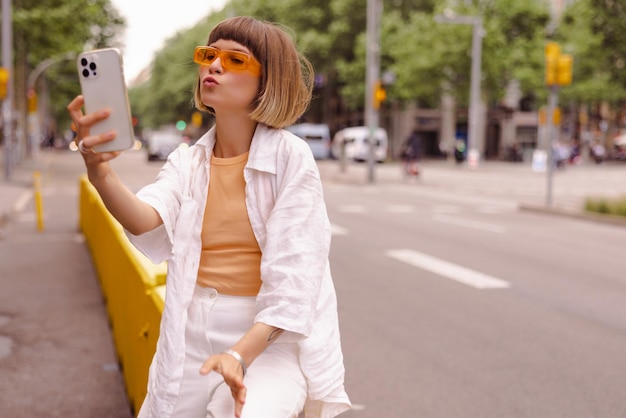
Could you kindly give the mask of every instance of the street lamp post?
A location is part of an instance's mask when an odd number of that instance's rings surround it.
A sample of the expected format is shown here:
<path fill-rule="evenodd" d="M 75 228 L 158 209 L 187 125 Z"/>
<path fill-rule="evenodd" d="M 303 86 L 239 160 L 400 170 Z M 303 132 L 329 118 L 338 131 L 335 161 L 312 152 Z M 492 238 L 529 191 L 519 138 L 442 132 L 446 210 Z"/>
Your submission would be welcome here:
<path fill-rule="evenodd" d="M 73 60 L 77 57 L 75 52 L 69 52 L 63 55 L 50 58 L 44 60 L 37 65 L 29 75 L 27 82 L 27 89 L 29 100 L 34 99 L 35 105 L 31 107 L 29 102 L 28 117 L 28 147 L 31 158 L 37 157 L 39 146 L 38 142 L 42 132 L 45 132 L 47 124 L 44 117 L 43 128 L 40 124 L 38 108 L 37 101 L 36 85 L 39 78 L 46 70 L 55 64 L 65 60 Z M 47 88 L 45 97 L 47 105 Z M 44 108 L 44 115 L 46 114 Z"/>
<path fill-rule="evenodd" d="M 435 21 L 443 23 L 473 25 L 472 44 L 472 62 L 471 66 L 470 99 L 468 117 L 469 130 L 467 143 L 468 159 L 470 157 L 478 159 L 480 154 L 478 139 L 479 134 L 480 106 L 481 65 L 482 45 L 482 18 L 478 16 L 471 16 L 455 15 L 450 12 L 440 15 L 435 15 Z"/>

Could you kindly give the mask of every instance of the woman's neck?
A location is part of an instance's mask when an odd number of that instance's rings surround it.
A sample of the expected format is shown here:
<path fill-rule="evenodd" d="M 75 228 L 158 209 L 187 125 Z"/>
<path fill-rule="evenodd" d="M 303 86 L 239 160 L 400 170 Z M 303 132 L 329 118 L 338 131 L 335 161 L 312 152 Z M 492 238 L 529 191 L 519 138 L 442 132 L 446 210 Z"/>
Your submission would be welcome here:
<path fill-rule="evenodd" d="M 218 117 L 216 120 L 216 142 L 213 151 L 214 155 L 219 158 L 225 158 L 234 157 L 243 154 L 249 150 L 250 146 L 257 124 L 248 117 L 243 120 L 240 118 L 228 118 Z"/>

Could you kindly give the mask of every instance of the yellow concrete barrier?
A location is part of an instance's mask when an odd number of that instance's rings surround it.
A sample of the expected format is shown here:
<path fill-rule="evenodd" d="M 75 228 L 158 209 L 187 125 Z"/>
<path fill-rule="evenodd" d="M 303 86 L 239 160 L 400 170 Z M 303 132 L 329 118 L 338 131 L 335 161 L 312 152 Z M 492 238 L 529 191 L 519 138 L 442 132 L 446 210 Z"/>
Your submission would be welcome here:
<path fill-rule="evenodd" d="M 133 409 L 137 414 L 146 394 L 148 370 L 156 345 L 159 334 L 160 319 L 163 308 L 167 267 L 166 263 L 155 265 L 135 248 L 129 241 L 119 223 L 110 215 L 96 191 L 85 176 L 80 178 L 79 225 L 86 239 L 98 277 L 107 309 L 116 348 L 126 386 L 127 393 Z"/>

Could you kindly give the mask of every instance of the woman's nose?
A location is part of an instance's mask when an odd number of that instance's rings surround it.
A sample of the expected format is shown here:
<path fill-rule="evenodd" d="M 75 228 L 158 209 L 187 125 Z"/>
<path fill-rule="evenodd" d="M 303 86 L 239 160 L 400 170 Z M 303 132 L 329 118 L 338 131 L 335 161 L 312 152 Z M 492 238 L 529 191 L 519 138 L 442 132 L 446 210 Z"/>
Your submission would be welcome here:
<path fill-rule="evenodd" d="M 222 72 L 221 60 L 220 57 L 218 57 L 209 65 L 209 69 L 211 73 L 218 73 L 218 74 Z"/>

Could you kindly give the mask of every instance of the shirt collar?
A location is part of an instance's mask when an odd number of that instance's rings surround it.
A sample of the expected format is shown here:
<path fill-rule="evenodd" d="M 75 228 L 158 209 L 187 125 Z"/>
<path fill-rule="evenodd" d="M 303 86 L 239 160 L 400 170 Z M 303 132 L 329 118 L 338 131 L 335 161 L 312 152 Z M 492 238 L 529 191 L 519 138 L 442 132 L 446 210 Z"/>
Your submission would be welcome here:
<path fill-rule="evenodd" d="M 263 124 L 258 123 L 251 143 L 248 160 L 246 167 L 275 174 L 277 163 L 276 155 L 280 137 L 279 135 L 280 129 L 270 128 Z M 207 159 L 210 159 L 211 150 L 215 147 L 215 125 L 210 130 L 201 137 L 196 143 L 196 145 L 203 147 Z"/>

